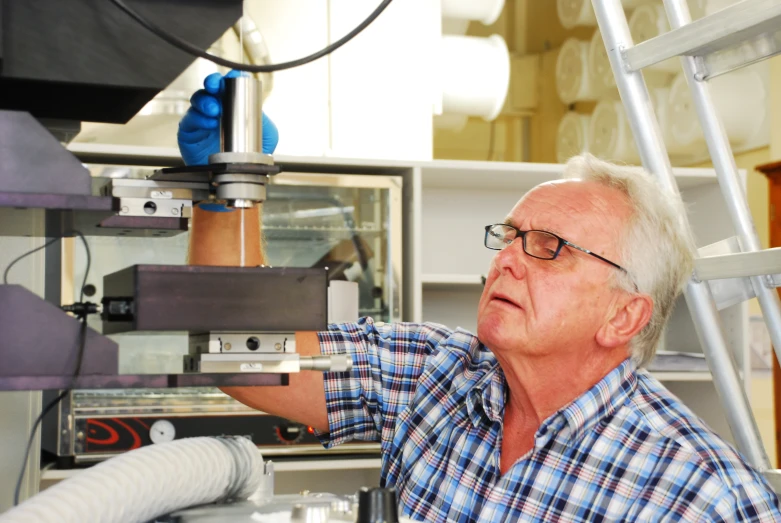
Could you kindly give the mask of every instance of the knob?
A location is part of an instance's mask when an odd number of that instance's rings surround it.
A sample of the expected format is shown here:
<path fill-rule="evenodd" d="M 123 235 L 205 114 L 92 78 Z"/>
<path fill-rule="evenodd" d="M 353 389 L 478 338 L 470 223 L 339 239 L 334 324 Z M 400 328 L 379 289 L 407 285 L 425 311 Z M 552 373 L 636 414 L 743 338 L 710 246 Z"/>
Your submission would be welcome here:
<path fill-rule="evenodd" d="M 355 523 L 399 523 L 397 508 L 397 500 L 395 488 L 374 488 L 370 489 L 365 487 L 358 492 L 358 516 Z"/>
<path fill-rule="evenodd" d="M 301 425 L 283 423 L 275 427 L 277 437 L 280 442 L 286 444 L 291 444 L 296 442 L 303 438 L 304 433 L 304 429 Z"/>

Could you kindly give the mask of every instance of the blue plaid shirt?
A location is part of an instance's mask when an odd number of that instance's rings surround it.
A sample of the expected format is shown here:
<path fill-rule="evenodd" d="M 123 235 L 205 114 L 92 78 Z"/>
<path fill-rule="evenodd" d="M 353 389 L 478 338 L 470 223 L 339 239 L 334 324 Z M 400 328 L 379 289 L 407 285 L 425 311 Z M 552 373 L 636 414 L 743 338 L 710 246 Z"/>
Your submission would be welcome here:
<path fill-rule="evenodd" d="M 397 487 L 401 514 L 416 520 L 465 522 L 526 521 L 781 521 L 779 502 L 766 480 L 746 464 L 739 454 L 710 430 L 656 380 L 625 361 L 583 395 L 544 421 L 535 434 L 534 448 L 502 475 L 500 463 L 503 412 L 507 387 L 495 357 L 471 334 L 462 330 L 453 331 L 436 324 L 381 324 L 366 318 L 356 323 L 333 325 L 319 335 L 322 354 L 350 353 L 354 360 L 353 373 L 327 373 L 324 380 L 330 432 L 318 435 L 327 448 L 354 439 L 382 442 L 382 485 Z"/>

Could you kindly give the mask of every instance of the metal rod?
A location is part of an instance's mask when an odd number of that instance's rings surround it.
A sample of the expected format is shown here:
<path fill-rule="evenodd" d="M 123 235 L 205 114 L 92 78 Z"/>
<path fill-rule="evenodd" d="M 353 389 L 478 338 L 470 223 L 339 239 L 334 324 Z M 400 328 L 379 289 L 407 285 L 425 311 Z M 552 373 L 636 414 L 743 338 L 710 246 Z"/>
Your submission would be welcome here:
<path fill-rule="evenodd" d="M 240 76 L 233 78 L 224 78 L 225 88 L 223 96 L 223 110 L 221 122 L 221 152 L 252 153 L 262 153 L 262 91 L 256 78 L 251 76 Z"/>
<path fill-rule="evenodd" d="M 707 83 L 694 80 L 696 69 L 695 57 L 681 57 L 685 75 L 719 182 L 721 191 L 743 252 L 754 252 L 761 251 L 762 247 L 752 219 L 750 211 L 727 135 L 719 118 Z M 781 302 L 777 293 L 765 276 L 752 276 L 750 280 L 759 303 L 777 357 L 781 360 Z M 677 28 L 692 22 L 688 7 L 684 1 L 664 0 L 671 28 Z M 779 272 L 770 269 L 768 273 Z"/>
<path fill-rule="evenodd" d="M 781 271 L 781 247 L 754 252 L 741 252 L 703 257 L 697 260 L 695 268 L 696 277 L 700 280 L 708 280 L 749 277 L 759 275 L 771 275 Z M 772 281 L 767 283 L 772 286 Z"/>
<path fill-rule="evenodd" d="M 621 53 L 633 44 L 626 17 L 620 0 L 591 0 L 616 81 L 644 168 L 655 175 L 663 189 L 675 195 L 679 194 L 667 152 L 646 85 L 640 72 L 629 72 L 625 67 Z M 726 417 L 738 447 L 752 465 L 761 470 L 769 469 L 770 465 L 744 389 L 734 367 L 721 322 L 707 284 L 690 280 L 685 291 L 686 300 L 692 316 L 703 351 L 714 378 L 714 383 L 726 412 Z M 688 219 L 684 214 L 681 219 L 685 227 L 689 228 Z"/>

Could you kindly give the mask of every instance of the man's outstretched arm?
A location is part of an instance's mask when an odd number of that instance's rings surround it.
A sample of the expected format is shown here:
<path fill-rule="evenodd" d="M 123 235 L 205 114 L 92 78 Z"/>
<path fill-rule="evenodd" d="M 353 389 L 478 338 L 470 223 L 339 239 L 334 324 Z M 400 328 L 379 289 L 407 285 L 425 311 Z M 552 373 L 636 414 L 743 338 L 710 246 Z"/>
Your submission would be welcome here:
<path fill-rule="evenodd" d="M 263 266 L 265 261 L 260 235 L 260 210 L 258 205 L 251 209 L 216 212 L 194 208 L 190 236 L 189 265 L 241 266 L 242 237 L 241 214 L 244 213 L 244 266 Z M 246 405 L 267 413 L 283 417 L 315 428 L 323 432 L 329 431 L 322 372 L 307 371 L 291 374 L 288 386 L 266 387 L 226 387 L 221 390 Z M 321 351 L 316 332 L 297 332 L 296 337 L 296 351 L 302 355 L 319 355 Z"/>

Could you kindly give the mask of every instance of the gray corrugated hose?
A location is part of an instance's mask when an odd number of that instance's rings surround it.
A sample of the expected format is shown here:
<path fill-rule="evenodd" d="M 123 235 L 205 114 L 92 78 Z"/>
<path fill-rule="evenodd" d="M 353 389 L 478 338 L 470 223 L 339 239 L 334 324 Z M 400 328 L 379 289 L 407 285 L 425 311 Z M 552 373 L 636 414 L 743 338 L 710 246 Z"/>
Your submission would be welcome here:
<path fill-rule="evenodd" d="M 263 459 L 256 446 L 248 439 L 241 437 L 199 437 L 179 440 L 140 448 L 109 459 L 47 489 L 1 515 L 0 523 L 35 522 L 89 523 L 141 523 L 183 508 L 230 499 L 246 499 L 263 486 Z"/>

